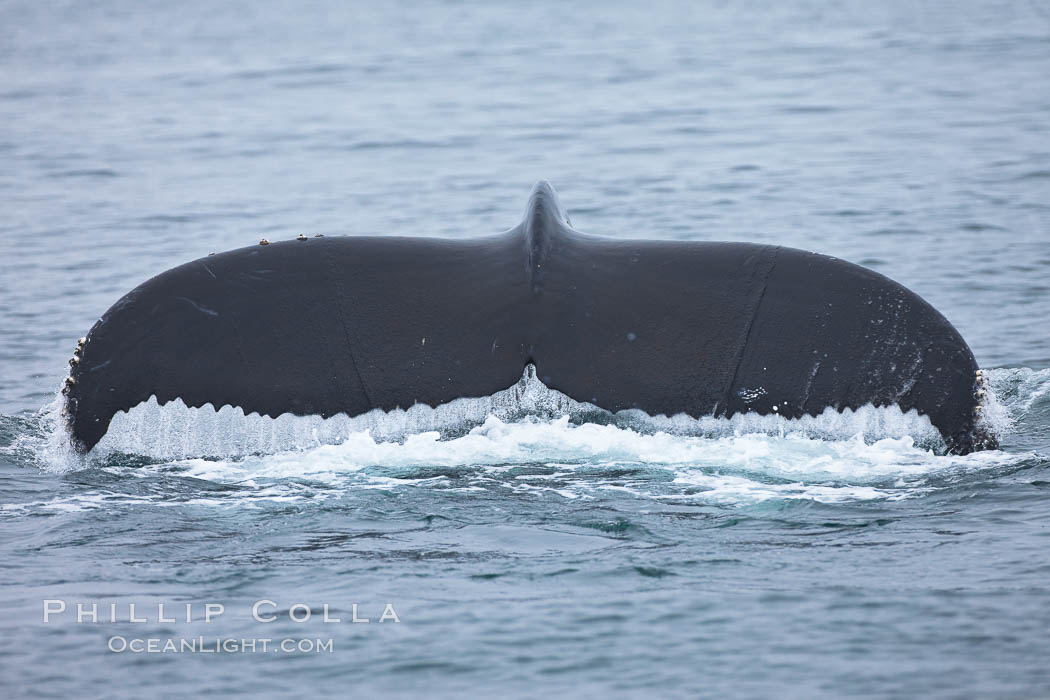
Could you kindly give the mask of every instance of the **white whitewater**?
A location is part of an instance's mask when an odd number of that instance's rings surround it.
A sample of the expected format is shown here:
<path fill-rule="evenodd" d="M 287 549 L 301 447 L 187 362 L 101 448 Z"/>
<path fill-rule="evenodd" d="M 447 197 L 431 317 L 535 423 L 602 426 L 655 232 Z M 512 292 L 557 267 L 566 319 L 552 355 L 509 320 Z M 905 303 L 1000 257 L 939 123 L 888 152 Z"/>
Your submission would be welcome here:
<path fill-rule="evenodd" d="M 160 406 L 155 397 L 113 417 L 109 430 L 95 450 L 101 454 L 117 452 L 166 459 L 194 457 L 234 457 L 252 454 L 268 454 L 344 443 L 354 435 L 366 434 L 378 442 L 402 441 L 413 434 L 432 432 L 451 439 L 487 422 L 492 416 L 508 424 L 530 418 L 552 420 L 566 416 L 571 424 L 595 423 L 615 426 L 640 435 L 662 433 L 671 435 L 712 438 L 757 434 L 782 437 L 795 436 L 824 440 L 861 439 L 868 443 L 884 438 L 913 438 L 916 443 L 934 449 L 944 448 L 942 440 L 927 418 L 914 411 L 904 413 L 897 407 L 866 407 L 838 412 L 829 407 L 821 415 L 789 419 L 775 415 L 739 414 L 731 418 L 649 415 L 639 410 L 626 410 L 614 414 L 587 403 L 577 401 L 544 385 L 530 365 L 515 385 L 487 397 L 458 399 L 434 408 L 423 404 L 387 412 L 378 409 L 352 418 L 342 414 L 333 417 L 282 415 L 276 418 L 251 414 L 233 406 L 189 408 L 178 399 Z"/>
<path fill-rule="evenodd" d="M 792 420 L 776 416 L 739 415 L 731 419 L 650 416 L 638 410 L 612 414 L 549 389 L 528 369 L 518 383 L 489 397 L 459 400 L 434 408 L 421 405 L 389 412 L 375 411 L 353 418 L 244 415 L 240 408 L 189 408 L 177 401 L 160 407 L 154 399 L 116 416 L 106 437 L 87 458 L 73 456 L 60 424 L 58 400 L 39 416 L 43 428 L 36 440 L 23 439 L 4 451 L 32 451 L 41 467 L 62 472 L 94 466 L 133 480 L 162 474 L 238 485 L 237 493 L 193 498 L 192 505 L 250 505 L 258 502 L 339 498 L 353 488 L 442 488 L 471 491 L 498 489 L 500 493 L 539 498 L 597 499 L 613 490 L 664 503 L 685 502 L 744 505 L 770 500 L 805 499 L 821 502 L 908 498 L 934 491 L 974 471 L 1008 468 L 1032 456 L 996 450 L 961 456 L 942 454 L 943 443 L 927 418 L 895 408 L 867 407 Z M 1050 370 L 998 369 L 989 371 L 987 428 L 1002 435 L 1050 390 Z M 146 498 L 160 505 L 186 505 L 185 501 L 101 491 L 72 498 L 59 497 L 19 507 L 70 510 L 110 507 L 115 503 Z"/>

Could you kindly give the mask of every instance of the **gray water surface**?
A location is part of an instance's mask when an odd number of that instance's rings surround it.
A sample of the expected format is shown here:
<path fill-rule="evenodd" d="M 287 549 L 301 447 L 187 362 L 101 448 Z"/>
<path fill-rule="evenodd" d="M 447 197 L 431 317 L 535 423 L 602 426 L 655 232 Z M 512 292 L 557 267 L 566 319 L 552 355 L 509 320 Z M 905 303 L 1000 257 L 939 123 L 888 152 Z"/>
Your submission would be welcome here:
<path fill-rule="evenodd" d="M 196 696 L 202 693 L 533 697 L 554 693 L 585 697 L 1029 697 L 1050 695 L 1050 189 L 1050 12 L 1044 3 L 672 3 L 101 3 L 15 2 L 0 4 L 0 684 L 13 696 Z M 828 440 L 794 432 L 669 435 L 633 425 L 582 425 L 549 410 L 511 420 L 477 421 L 452 435 L 403 436 L 397 443 L 355 433 L 339 444 L 195 458 L 201 434 L 245 425 L 203 415 L 192 432 L 123 433 L 145 447 L 71 462 L 47 419 L 76 341 L 117 298 L 154 273 L 213 252 L 305 233 L 467 237 L 498 232 L 517 224 L 532 183 L 552 180 L 578 229 L 611 236 L 766 242 L 817 250 L 870 267 L 916 290 L 956 325 L 990 374 L 1001 408 L 1002 449 L 963 458 L 940 455 L 908 436 L 912 424 L 884 415 L 860 433 Z M 134 654 L 106 650 L 115 634 L 129 638 L 301 638 L 333 640 L 333 653 Z M 43 623 L 44 599 L 118 606 L 119 623 L 76 623 L 73 611 Z M 193 607 L 194 622 L 158 622 L 156 604 Z M 278 621 L 255 623 L 249 613 L 256 600 L 274 600 Z M 226 612 L 208 625 L 199 619 L 206 603 L 224 603 Z M 296 602 L 315 610 L 306 624 L 288 620 Z M 127 623 L 129 602 L 148 612 L 148 623 Z M 388 602 L 401 621 L 378 623 Z M 342 623 L 321 622 L 324 604 Z"/>

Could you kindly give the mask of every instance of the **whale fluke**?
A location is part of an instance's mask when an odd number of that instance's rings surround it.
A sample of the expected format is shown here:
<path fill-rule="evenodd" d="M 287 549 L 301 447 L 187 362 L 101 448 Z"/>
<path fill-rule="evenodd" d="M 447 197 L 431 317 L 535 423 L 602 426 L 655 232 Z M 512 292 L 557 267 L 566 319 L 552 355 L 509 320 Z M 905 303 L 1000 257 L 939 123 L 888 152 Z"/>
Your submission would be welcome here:
<path fill-rule="evenodd" d="M 113 304 L 79 345 L 65 389 L 65 410 L 75 448 L 87 452 L 105 435 L 112 416 L 154 396 L 161 405 L 178 398 L 190 407 L 231 405 L 264 415 L 350 415 L 489 395 L 515 384 L 530 363 L 546 386 L 613 412 L 634 407 L 650 413 L 728 416 L 748 411 L 790 418 L 835 409 L 893 405 L 927 415 L 952 451 L 962 453 L 993 444 L 977 427 L 978 379 L 975 357 L 954 327 L 918 295 L 874 271 L 831 257 L 783 247 L 756 244 L 612 239 L 575 232 L 550 185 L 542 181 L 533 190 L 522 223 L 506 233 L 464 240 L 396 237 L 307 237 L 238 249 L 183 264 L 147 281 Z"/>

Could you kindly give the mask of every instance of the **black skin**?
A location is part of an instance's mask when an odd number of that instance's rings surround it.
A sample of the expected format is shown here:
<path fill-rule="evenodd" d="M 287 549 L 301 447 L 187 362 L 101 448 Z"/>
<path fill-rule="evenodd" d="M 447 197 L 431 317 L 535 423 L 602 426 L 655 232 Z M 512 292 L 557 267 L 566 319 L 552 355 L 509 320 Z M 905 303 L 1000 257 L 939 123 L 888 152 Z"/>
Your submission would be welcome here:
<path fill-rule="evenodd" d="M 155 396 L 161 405 L 178 397 L 191 407 L 237 405 L 247 413 L 333 416 L 489 395 L 515 383 L 530 362 L 547 386 L 610 411 L 637 407 L 649 413 L 728 416 L 747 411 L 792 417 L 866 405 L 896 405 L 928 415 L 954 453 L 992 445 L 975 427 L 977 362 L 955 327 L 919 296 L 880 274 L 832 257 L 782 247 L 737 243 L 624 240 L 591 236 L 572 230 L 552 188 L 544 181 L 534 187 L 523 222 L 506 234 L 464 240 L 388 237 L 322 237 L 253 246 L 203 258 L 161 273 L 124 296 L 91 328 L 68 383 L 66 411 L 75 448 L 86 453 L 103 437 L 114 414 Z"/>

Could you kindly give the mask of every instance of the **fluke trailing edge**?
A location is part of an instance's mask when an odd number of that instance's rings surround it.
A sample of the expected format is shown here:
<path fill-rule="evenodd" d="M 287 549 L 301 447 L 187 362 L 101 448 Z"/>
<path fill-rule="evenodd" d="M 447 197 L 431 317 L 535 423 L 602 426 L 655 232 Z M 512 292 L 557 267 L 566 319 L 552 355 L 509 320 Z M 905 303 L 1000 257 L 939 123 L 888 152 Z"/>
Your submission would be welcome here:
<path fill-rule="evenodd" d="M 465 240 L 391 237 L 312 237 L 239 249 L 184 264 L 141 284 L 110 308 L 79 345 L 65 389 L 65 412 L 76 449 L 87 452 L 104 436 L 114 414 L 154 397 L 162 404 L 178 398 L 191 407 L 232 405 L 264 415 L 348 415 L 490 395 L 515 383 L 530 362 L 546 386 L 611 411 L 638 407 L 648 413 L 728 416 L 748 411 L 792 417 L 866 405 L 895 405 L 927 415 L 953 451 L 964 453 L 993 443 L 977 427 L 981 390 L 975 357 L 953 326 L 919 296 L 876 272 L 830 257 L 788 248 L 752 244 L 609 239 L 574 231 L 550 186 L 543 181 L 534 188 L 523 221 L 507 233 Z"/>

